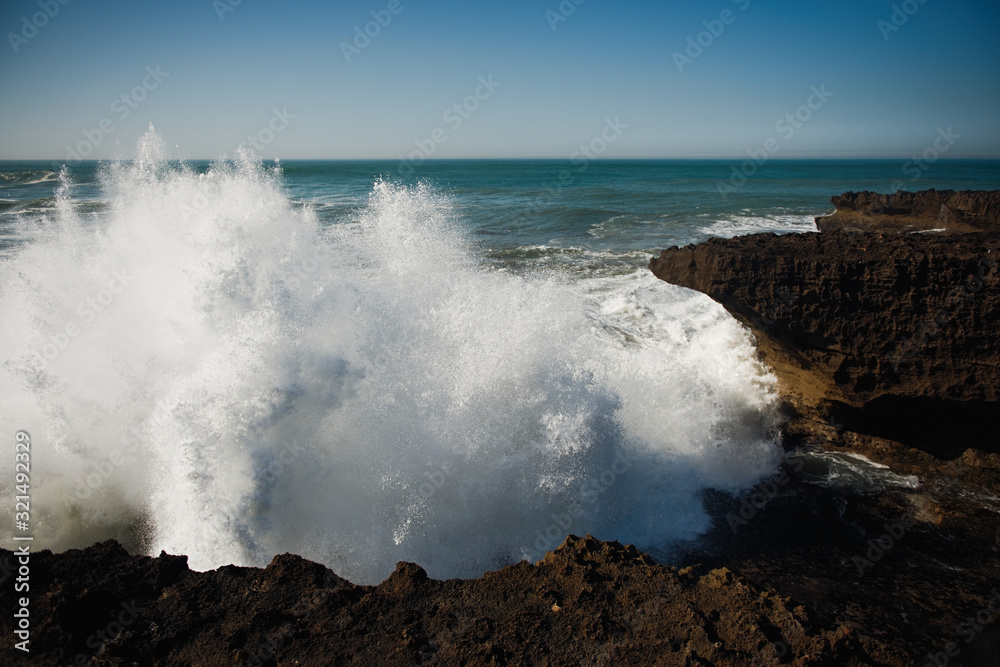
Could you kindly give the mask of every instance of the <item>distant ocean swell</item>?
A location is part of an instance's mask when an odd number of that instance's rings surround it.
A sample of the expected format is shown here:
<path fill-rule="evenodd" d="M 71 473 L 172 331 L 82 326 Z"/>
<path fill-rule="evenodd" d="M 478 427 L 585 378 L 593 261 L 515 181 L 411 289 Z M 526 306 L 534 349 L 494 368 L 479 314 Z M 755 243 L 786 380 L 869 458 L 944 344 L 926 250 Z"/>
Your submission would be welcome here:
<path fill-rule="evenodd" d="M 415 561 L 437 577 L 472 576 L 556 546 L 566 532 L 618 539 L 661 554 L 709 527 L 699 494 L 706 488 L 745 490 L 771 471 L 780 457 L 775 433 L 776 381 L 757 360 L 749 334 L 708 298 L 659 282 L 643 269 L 608 272 L 507 271 L 476 252 L 452 199 L 436 187 L 375 180 L 365 206 L 323 225 L 312 207 L 293 204 L 282 188 L 282 173 L 244 154 L 199 173 L 167 161 L 157 134 L 143 136 L 135 160 L 108 164 L 99 175 L 103 209 L 81 214 L 66 171 L 53 210 L 20 230 L 25 241 L 0 264 L 0 301 L 5 352 L 0 399 L 17 428 L 30 431 L 36 450 L 32 475 L 39 547 L 59 550 L 114 536 L 146 551 L 188 554 L 193 568 L 264 564 L 276 553 L 293 552 L 324 563 L 355 582 L 380 582 L 399 560 Z"/>

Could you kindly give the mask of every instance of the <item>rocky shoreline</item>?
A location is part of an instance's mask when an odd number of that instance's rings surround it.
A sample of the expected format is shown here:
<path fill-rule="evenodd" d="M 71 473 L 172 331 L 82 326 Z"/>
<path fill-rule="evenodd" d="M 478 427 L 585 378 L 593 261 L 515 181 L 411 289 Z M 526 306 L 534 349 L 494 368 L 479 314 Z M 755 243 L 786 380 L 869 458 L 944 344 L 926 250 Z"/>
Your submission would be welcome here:
<path fill-rule="evenodd" d="M 1000 388 L 1000 260 L 1000 192 L 927 192 L 889 195 L 850 192 L 833 199 L 837 212 L 817 220 L 819 234 L 754 235 L 665 250 L 649 266 L 663 280 L 707 293 L 753 331 L 762 357 L 778 376 L 788 419 L 784 432 L 788 454 L 779 469 L 742 498 L 712 491 L 703 498 L 715 521 L 709 534 L 677 555 L 673 566 L 660 565 L 632 547 L 573 536 L 537 564 L 517 563 L 473 580 L 432 581 L 418 565 L 402 563 L 380 586 L 355 586 L 321 565 L 290 555 L 276 556 L 267 568 L 224 567 L 210 572 L 191 572 L 184 556 L 134 557 L 113 541 L 59 554 L 43 551 L 31 556 L 31 655 L 25 656 L 6 641 L 0 652 L 4 664 L 113 665 L 149 664 L 622 665 L 998 665 L 1000 658 L 1000 446 L 994 434 Z M 826 484 L 826 466 L 847 455 L 862 455 L 882 466 L 859 484 Z M 14 638 L 14 553 L 0 550 L 3 634 Z"/>
<path fill-rule="evenodd" d="M 764 482 L 746 505 L 727 511 L 731 532 L 718 526 L 690 557 L 712 564 L 723 562 L 758 586 L 771 586 L 829 617 L 869 631 L 907 653 L 907 664 L 1000 665 L 1000 604 L 995 602 L 1000 581 L 1000 446 L 994 431 L 1000 420 L 1000 335 L 1000 191 L 928 191 L 917 193 L 849 193 L 833 198 L 835 213 L 816 219 L 819 234 L 759 234 L 664 250 L 649 266 L 660 279 L 708 294 L 753 331 L 761 356 L 778 377 L 787 417 L 784 432 L 786 448 L 864 456 L 896 474 L 915 477 L 920 486 L 850 490 L 819 487 L 789 469 L 786 484 Z"/>
<path fill-rule="evenodd" d="M 1000 478 L 994 474 L 978 475 L 986 462 L 995 473 L 1000 445 L 993 433 L 1000 413 L 1000 288 L 1000 192 L 931 192 L 913 193 L 847 193 L 832 200 L 837 206 L 835 214 L 817 219 L 819 234 L 760 234 L 727 239 L 714 238 L 697 245 L 665 250 L 649 266 L 660 279 L 708 294 L 753 331 L 762 358 L 778 374 L 789 417 L 786 433 L 791 444 L 806 442 L 848 449 L 916 475 L 968 455 L 978 483 L 996 492 Z M 990 225 L 984 215 L 997 215 Z M 891 213 L 891 225 L 882 220 Z M 972 223 L 979 231 L 966 231 Z"/>

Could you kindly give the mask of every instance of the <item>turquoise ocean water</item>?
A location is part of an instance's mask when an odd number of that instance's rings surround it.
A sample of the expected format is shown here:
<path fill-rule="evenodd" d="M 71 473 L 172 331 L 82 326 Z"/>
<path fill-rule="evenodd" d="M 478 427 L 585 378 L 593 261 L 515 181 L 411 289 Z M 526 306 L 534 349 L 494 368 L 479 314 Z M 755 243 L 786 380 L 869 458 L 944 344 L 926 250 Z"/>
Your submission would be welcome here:
<path fill-rule="evenodd" d="M 336 224 L 364 205 L 375 181 L 382 179 L 411 185 L 423 181 L 449 197 L 486 259 L 557 261 L 557 255 L 576 252 L 649 253 L 660 248 L 699 241 L 712 236 L 730 236 L 761 231 L 809 231 L 812 218 L 832 210 L 829 197 L 851 190 L 994 189 L 1000 187 L 1000 160 L 940 160 L 931 164 L 909 160 L 772 160 L 739 185 L 744 162 L 737 160 L 685 161 L 644 160 L 632 161 L 597 160 L 586 163 L 552 160 L 442 160 L 403 170 L 395 161 L 282 161 L 282 185 L 292 201 L 313 206 L 323 224 Z M 17 162 L 0 162 L 0 224 L 8 231 L 14 220 L 52 209 L 61 164 L 41 161 Z M 89 161 L 70 166 L 74 195 L 87 210 L 99 211 L 104 202 L 97 181 L 98 163 Z M 206 171 L 210 162 L 190 162 L 192 170 Z"/>
<path fill-rule="evenodd" d="M 140 141 L 134 161 L 99 163 L 0 162 L 0 397 L 9 429 L 32 433 L 32 517 L 37 547 L 62 550 L 115 536 L 136 551 L 188 554 L 192 568 L 266 564 L 275 553 L 293 552 L 324 563 L 355 582 L 380 582 L 400 560 L 418 562 L 434 577 L 472 576 L 521 559 L 536 559 L 572 532 L 632 543 L 667 561 L 675 545 L 698 538 L 712 523 L 701 499 L 708 488 L 739 494 L 769 474 L 779 459 L 776 380 L 757 359 L 751 334 L 707 297 L 655 280 L 645 266 L 664 247 L 750 232 L 814 232 L 814 217 L 831 211 L 830 196 L 851 190 L 1000 188 L 999 161 L 771 161 L 739 180 L 740 161 L 430 161 L 403 176 L 398 162 L 295 161 L 262 163 L 247 154 L 212 162 L 176 163 L 152 131 Z M 12 460 L 0 469 L 2 492 L 14 496 Z"/>

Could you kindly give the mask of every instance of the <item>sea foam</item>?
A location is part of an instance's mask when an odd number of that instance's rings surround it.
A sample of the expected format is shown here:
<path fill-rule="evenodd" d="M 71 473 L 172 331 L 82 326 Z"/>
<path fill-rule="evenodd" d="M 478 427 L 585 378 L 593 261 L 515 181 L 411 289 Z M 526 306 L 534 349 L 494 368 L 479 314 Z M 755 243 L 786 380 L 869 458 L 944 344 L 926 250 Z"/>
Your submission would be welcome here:
<path fill-rule="evenodd" d="M 246 153 L 214 163 L 204 174 L 167 160 L 159 135 L 151 130 L 139 143 L 136 159 L 108 164 L 100 174 L 105 210 L 82 216 L 74 204 L 70 171 L 62 172 L 55 212 L 21 222 L 27 240 L 0 264 L 3 351 L 0 395 L 10 435 L 22 428 L 32 435 L 31 501 L 35 548 L 67 549 L 114 537 L 148 553 L 187 554 L 192 568 L 266 564 L 274 554 L 291 552 L 319 561 L 358 583 L 379 582 L 402 560 L 418 562 L 434 577 L 475 576 L 522 558 L 536 559 L 570 533 L 617 539 L 663 555 L 676 541 L 695 538 L 711 523 L 699 497 L 704 488 L 742 490 L 769 473 L 779 457 L 774 427 L 775 380 L 757 361 L 749 333 L 708 298 L 658 281 L 640 267 L 631 275 L 587 277 L 499 271 L 478 255 L 446 193 L 427 185 L 408 187 L 379 180 L 358 212 L 324 227 L 309 207 L 288 201 L 279 172 Z M 0 465 L 4 495 L 14 496 L 12 455 Z"/>

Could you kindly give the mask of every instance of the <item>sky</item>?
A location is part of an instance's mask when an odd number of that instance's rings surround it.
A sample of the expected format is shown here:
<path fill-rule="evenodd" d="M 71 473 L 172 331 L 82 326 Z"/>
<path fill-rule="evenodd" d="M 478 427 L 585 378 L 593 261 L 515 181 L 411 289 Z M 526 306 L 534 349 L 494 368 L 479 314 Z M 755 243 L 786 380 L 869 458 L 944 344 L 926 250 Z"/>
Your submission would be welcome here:
<path fill-rule="evenodd" d="M 0 159 L 104 159 L 127 155 L 151 122 L 178 159 L 200 159 L 231 155 L 242 144 L 266 159 L 571 158 L 584 152 L 607 158 L 732 158 L 765 152 L 773 158 L 912 158 L 934 148 L 945 158 L 1000 158 L 1000 4 L 993 0 L 713 0 L 694 3 L 593 0 L 347 0 L 340 2 L 268 2 L 264 0 L 128 0 L 4 0 L 0 13 Z"/>

